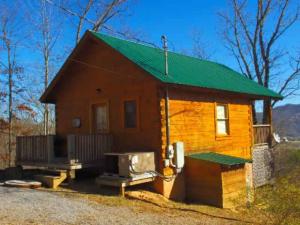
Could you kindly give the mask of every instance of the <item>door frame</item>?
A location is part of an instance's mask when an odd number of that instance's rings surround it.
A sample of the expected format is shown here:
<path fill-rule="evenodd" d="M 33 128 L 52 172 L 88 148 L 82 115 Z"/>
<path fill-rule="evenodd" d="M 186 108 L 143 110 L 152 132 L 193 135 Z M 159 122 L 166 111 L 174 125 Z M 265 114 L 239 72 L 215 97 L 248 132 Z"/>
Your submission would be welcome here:
<path fill-rule="evenodd" d="M 95 126 L 94 121 L 95 123 L 94 112 L 94 106 L 98 105 L 105 104 L 107 105 L 107 109 L 108 121 L 107 120 L 108 125 L 108 129 L 100 133 L 109 133 L 110 131 L 110 103 L 108 99 L 104 99 L 102 100 L 101 100 L 90 102 L 89 109 L 89 122 L 90 132 L 91 134 L 95 134 L 98 132 L 95 132 Z"/>

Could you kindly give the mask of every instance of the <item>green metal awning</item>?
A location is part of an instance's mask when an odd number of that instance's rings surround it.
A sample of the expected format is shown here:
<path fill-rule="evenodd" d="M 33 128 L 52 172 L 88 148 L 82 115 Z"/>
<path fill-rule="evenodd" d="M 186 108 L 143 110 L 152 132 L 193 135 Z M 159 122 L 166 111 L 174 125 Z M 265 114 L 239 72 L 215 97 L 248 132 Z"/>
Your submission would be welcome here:
<path fill-rule="evenodd" d="M 189 155 L 190 158 L 202 160 L 223 165 L 231 166 L 244 164 L 248 162 L 252 162 L 251 160 L 227 155 L 212 152 L 208 152 L 206 153 L 201 153 Z"/>

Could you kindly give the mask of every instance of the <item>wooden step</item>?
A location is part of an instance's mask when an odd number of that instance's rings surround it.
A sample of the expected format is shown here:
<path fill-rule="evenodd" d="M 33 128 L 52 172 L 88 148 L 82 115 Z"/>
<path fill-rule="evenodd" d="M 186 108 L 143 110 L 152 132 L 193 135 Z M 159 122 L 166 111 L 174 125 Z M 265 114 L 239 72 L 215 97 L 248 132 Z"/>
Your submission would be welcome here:
<path fill-rule="evenodd" d="M 59 175 L 45 175 L 43 174 L 35 175 L 35 179 L 41 182 L 46 186 L 50 188 L 56 189 L 67 177 L 67 173 L 61 171 Z"/>
<path fill-rule="evenodd" d="M 63 174 L 67 174 L 67 170 L 63 170 L 51 169 L 44 169 L 43 171 L 42 169 L 42 174 L 44 175 L 57 176 L 61 176 Z"/>

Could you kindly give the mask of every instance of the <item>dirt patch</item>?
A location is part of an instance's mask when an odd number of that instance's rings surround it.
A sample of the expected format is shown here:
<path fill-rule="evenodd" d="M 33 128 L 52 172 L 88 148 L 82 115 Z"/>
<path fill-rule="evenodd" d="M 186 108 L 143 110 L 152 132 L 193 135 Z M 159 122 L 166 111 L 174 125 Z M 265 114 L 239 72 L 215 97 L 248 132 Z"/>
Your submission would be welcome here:
<path fill-rule="evenodd" d="M 249 219 L 238 213 L 231 210 L 227 210 L 203 205 L 182 203 L 169 200 L 158 194 L 146 190 L 141 186 L 131 187 L 127 189 L 125 198 L 118 195 L 119 189 L 104 186 L 100 187 L 95 184 L 94 179 L 86 179 L 77 181 L 70 186 L 64 184 L 56 190 L 42 188 L 35 190 L 27 190 L 12 188 L 0 187 L 0 196 L 1 200 L 0 209 L 0 224 L 101 224 L 175 224 L 183 224 L 187 225 L 192 224 L 218 224 L 222 225 L 233 224 L 254 224 Z"/>
<path fill-rule="evenodd" d="M 118 197 L 118 189 L 104 186 L 99 187 L 94 184 L 94 180 L 88 179 L 88 180 L 77 182 L 71 188 L 67 187 L 63 187 L 56 191 L 55 192 L 69 198 L 83 198 L 98 204 L 103 204 L 109 206 L 122 206 L 131 208 L 134 211 L 138 213 L 147 212 L 157 214 L 165 213 L 168 215 L 178 216 L 183 218 L 187 216 L 198 220 L 200 219 L 211 220 L 217 222 L 214 224 L 255 224 L 251 218 L 247 218 L 232 210 L 216 208 L 214 207 L 198 204 L 188 204 L 169 200 L 160 195 L 143 189 L 139 189 L 139 186 L 128 188 L 126 192 L 126 198 Z"/>
<path fill-rule="evenodd" d="M 63 190 L 56 191 L 49 191 L 45 189 L 35 190 L 0 187 L 0 196 L 1 200 L 0 209 L 0 224 L 89 224 L 114 224 L 135 225 L 160 224 L 164 225 L 171 224 L 186 224 L 184 225 L 202 224 L 206 225 L 211 224 L 243 224 L 235 221 L 228 221 L 216 218 L 212 218 L 201 215 L 196 216 L 188 212 L 179 213 L 176 211 L 168 210 L 170 211 L 162 210 L 155 212 L 141 206 L 146 203 L 139 202 L 141 204 L 117 205 L 115 200 L 112 205 L 94 201 L 88 198 L 82 197 L 87 195 L 80 195 L 67 191 L 68 195 L 63 195 Z M 121 199 L 123 203 L 136 202 L 135 200 L 130 200 L 119 197 L 114 197 Z M 99 196 L 102 199 L 111 197 Z"/>

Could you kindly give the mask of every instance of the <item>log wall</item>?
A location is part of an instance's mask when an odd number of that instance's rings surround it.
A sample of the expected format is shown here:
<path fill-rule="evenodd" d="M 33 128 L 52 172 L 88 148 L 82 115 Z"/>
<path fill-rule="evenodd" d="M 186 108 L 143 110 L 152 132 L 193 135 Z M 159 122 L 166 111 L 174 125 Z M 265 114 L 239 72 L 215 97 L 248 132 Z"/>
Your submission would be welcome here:
<path fill-rule="evenodd" d="M 109 106 L 109 128 L 108 132 L 112 134 L 114 138 L 114 152 L 139 151 L 153 151 L 157 152 L 160 148 L 160 128 L 159 103 L 156 88 L 157 81 L 136 66 L 118 53 L 114 51 L 109 47 L 97 41 L 85 42 L 75 59 L 64 71 L 59 82 L 53 91 L 54 95 L 49 97 L 56 105 L 56 133 L 62 141 L 69 134 L 79 135 L 80 134 L 90 134 L 94 133 L 92 121 L 92 105 L 98 103 L 107 102 Z M 138 103 L 138 127 L 135 129 L 124 128 L 123 109 L 123 102 L 129 99 L 136 99 Z M 75 118 L 80 118 L 81 124 L 79 128 L 74 128 L 71 121 Z M 60 151 L 67 151 L 67 144 L 66 142 Z"/>
<path fill-rule="evenodd" d="M 170 90 L 169 112 L 170 116 L 170 135 L 171 143 L 178 141 L 183 141 L 185 145 L 185 149 L 186 153 L 203 152 L 212 151 L 239 157 L 247 158 L 251 158 L 251 149 L 253 140 L 252 133 L 252 120 L 250 100 L 241 98 L 229 98 L 227 95 L 221 96 L 205 93 L 190 92 L 179 89 L 179 90 Z M 216 132 L 216 120 L 215 116 L 217 103 L 226 104 L 228 105 L 229 115 L 229 135 L 225 136 L 218 136 Z M 162 148 L 164 151 L 166 142 L 165 129 L 165 117 L 164 100 L 162 97 L 160 105 L 161 106 L 162 134 Z"/>

